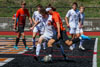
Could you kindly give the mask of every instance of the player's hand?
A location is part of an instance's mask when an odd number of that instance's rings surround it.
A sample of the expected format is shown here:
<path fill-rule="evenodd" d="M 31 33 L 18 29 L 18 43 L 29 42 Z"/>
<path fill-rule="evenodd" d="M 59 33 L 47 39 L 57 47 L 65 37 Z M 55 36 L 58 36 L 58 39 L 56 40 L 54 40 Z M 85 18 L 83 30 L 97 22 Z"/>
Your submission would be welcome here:
<path fill-rule="evenodd" d="M 33 30 L 34 28 L 35 27 L 30 27 L 30 30 Z"/>
<path fill-rule="evenodd" d="M 81 24 L 79 24 L 79 28 L 83 28 L 83 25 Z"/>
<path fill-rule="evenodd" d="M 57 38 L 59 39 L 61 37 L 60 33 L 58 33 Z"/>
<path fill-rule="evenodd" d="M 70 28 L 70 26 L 71 25 L 67 24 L 67 27 Z"/>

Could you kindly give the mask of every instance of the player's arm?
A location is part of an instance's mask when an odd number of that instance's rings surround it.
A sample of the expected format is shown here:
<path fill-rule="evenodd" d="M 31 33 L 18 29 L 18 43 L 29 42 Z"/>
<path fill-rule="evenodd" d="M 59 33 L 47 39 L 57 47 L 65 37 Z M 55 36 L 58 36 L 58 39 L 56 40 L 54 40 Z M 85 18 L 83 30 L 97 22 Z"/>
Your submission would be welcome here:
<path fill-rule="evenodd" d="M 16 23 L 16 19 L 13 20 L 15 20 L 14 23 L 14 29 L 16 29 L 17 24 Z"/>
<path fill-rule="evenodd" d="M 38 21 L 35 23 L 34 24 L 30 29 L 32 30 L 35 26 L 39 24 L 39 21 Z"/>
<path fill-rule="evenodd" d="M 65 21 L 68 28 L 71 27 L 69 25 L 68 18 L 69 17 L 65 17 Z"/>
<path fill-rule="evenodd" d="M 61 35 L 60 34 L 60 26 L 59 22 L 56 22 L 58 34 L 57 33 L 58 39 L 59 39 Z"/>
<path fill-rule="evenodd" d="M 55 14 L 54 21 L 56 22 L 57 30 L 58 34 L 57 35 L 58 40 L 59 39 L 61 35 L 60 32 L 60 28 L 59 17 L 56 15 Z"/>
<path fill-rule="evenodd" d="M 14 23 L 14 29 L 16 29 L 17 23 L 16 24 L 17 19 L 20 14 L 20 11 L 18 10 L 17 9 L 16 16 Z"/>
<path fill-rule="evenodd" d="M 65 21 L 68 28 L 70 27 L 68 17 L 70 17 L 70 10 L 69 10 L 66 15 L 65 17 Z"/>
<path fill-rule="evenodd" d="M 28 11 L 27 9 L 27 15 L 31 25 L 32 27 L 32 20 Z"/>
<path fill-rule="evenodd" d="M 35 13 L 34 11 L 32 18 L 33 23 L 36 23 L 35 18 Z"/>

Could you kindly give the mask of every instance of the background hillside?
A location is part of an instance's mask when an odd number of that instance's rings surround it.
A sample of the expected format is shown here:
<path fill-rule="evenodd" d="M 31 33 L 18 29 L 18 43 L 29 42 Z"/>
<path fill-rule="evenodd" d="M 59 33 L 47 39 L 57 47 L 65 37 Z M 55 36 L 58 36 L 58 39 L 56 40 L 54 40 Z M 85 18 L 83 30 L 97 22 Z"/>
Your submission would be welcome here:
<path fill-rule="evenodd" d="M 80 5 L 84 5 L 86 7 L 100 7 L 100 0 L 26 0 L 27 4 L 27 7 L 34 7 L 38 4 L 42 4 L 43 6 L 47 6 L 47 4 L 51 4 L 56 7 L 57 7 L 57 11 L 60 12 L 61 16 L 64 17 L 69 8 L 63 8 L 66 7 L 71 7 L 71 4 L 74 2 L 76 2 Z M 20 7 L 20 2 L 23 0 L 0 0 L 0 7 L 9 7 L 7 8 L 0 8 L 0 17 L 10 17 L 15 13 L 18 8 L 8 8 L 11 7 Z M 100 13 L 100 9 L 98 8 L 86 8 L 86 9 L 85 13 L 87 18 L 99 18 L 100 16 L 99 17 Z M 37 9 L 34 8 L 29 8 L 29 9 L 31 13 L 31 15 L 33 11 Z"/>

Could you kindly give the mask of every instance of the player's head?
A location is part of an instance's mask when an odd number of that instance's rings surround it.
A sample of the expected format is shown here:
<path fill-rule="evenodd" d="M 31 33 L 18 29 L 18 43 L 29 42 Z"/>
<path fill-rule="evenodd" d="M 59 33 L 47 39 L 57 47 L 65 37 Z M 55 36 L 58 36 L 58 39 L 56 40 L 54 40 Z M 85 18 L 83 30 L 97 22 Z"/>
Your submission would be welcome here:
<path fill-rule="evenodd" d="M 40 14 L 44 17 L 46 17 L 48 14 L 44 8 L 43 8 L 41 9 L 40 10 Z"/>
<path fill-rule="evenodd" d="M 25 9 L 26 3 L 25 1 L 21 1 L 21 6 L 24 10 Z"/>
<path fill-rule="evenodd" d="M 75 1 L 72 5 L 72 7 L 75 11 L 77 9 L 78 5 Z"/>
<path fill-rule="evenodd" d="M 51 7 L 47 7 L 49 8 L 46 8 L 46 13 L 47 11 L 50 15 L 51 14 L 53 13 L 53 9 Z"/>
<path fill-rule="evenodd" d="M 41 8 L 42 10 L 43 6 L 40 4 L 37 5 L 37 9 L 39 12 Z"/>
<path fill-rule="evenodd" d="M 53 11 L 57 11 L 55 10 L 57 9 L 50 4 L 48 4 L 47 8 L 52 8 Z"/>
<path fill-rule="evenodd" d="M 85 7 L 84 6 L 80 6 L 80 12 L 83 13 L 85 9 Z"/>

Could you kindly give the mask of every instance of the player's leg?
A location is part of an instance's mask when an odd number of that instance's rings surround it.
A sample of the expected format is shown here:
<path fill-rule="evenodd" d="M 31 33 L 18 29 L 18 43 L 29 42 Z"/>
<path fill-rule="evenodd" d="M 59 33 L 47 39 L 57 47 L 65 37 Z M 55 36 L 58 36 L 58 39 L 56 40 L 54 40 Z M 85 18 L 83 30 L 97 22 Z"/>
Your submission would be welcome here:
<path fill-rule="evenodd" d="M 70 31 L 69 31 L 71 35 L 72 39 L 72 41 L 75 37 L 76 33 L 74 32 L 76 32 L 76 28 L 70 28 Z M 73 45 L 68 48 L 71 50 L 73 50 L 75 48 L 75 44 L 76 43 L 72 44 Z"/>
<path fill-rule="evenodd" d="M 18 47 L 17 47 L 20 39 L 21 33 L 19 31 L 17 34 L 16 41 L 14 47 L 16 49 L 18 49 Z"/>
<path fill-rule="evenodd" d="M 26 41 L 24 32 L 20 34 L 22 34 L 22 40 L 24 45 L 26 49 L 29 49 L 27 45 L 26 46 Z"/>
<path fill-rule="evenodd" d="M 79 47 L 81 50 L 85 50 L 85 47 L 84 49 L 83 44 L 84 40 L 81 38 L 80 42 Z M 81 27 L 80 32 L 80 36 L 83 35 L 83 29 Z"/>
<path fill-rule="evenodd" d="M 35 38 L 38 31 L 39 30 L 35 27 L 33 30 L 32 40 L 33 42 L 33 52 L 36 48 L 36 46 L 35 42 L 36 42 Z"/>
<path fill-rule="evenodd" d="M 43 37 L 40 37 L 38 41 L 38 44 L 36 46 L 36 56 L 39 56 L 40 51 L 42 42 L 43 41 Z"/>
<path fill-rule="evenodd" d="M 65 43 L 67 46 L 71 46 L 71 45 L 80 41 L 80 38 L 75 38 L 72 40 L 71 41 L 66 33 L 66 31 L 63 31 L 62 34 L 63 39 Z"/>

